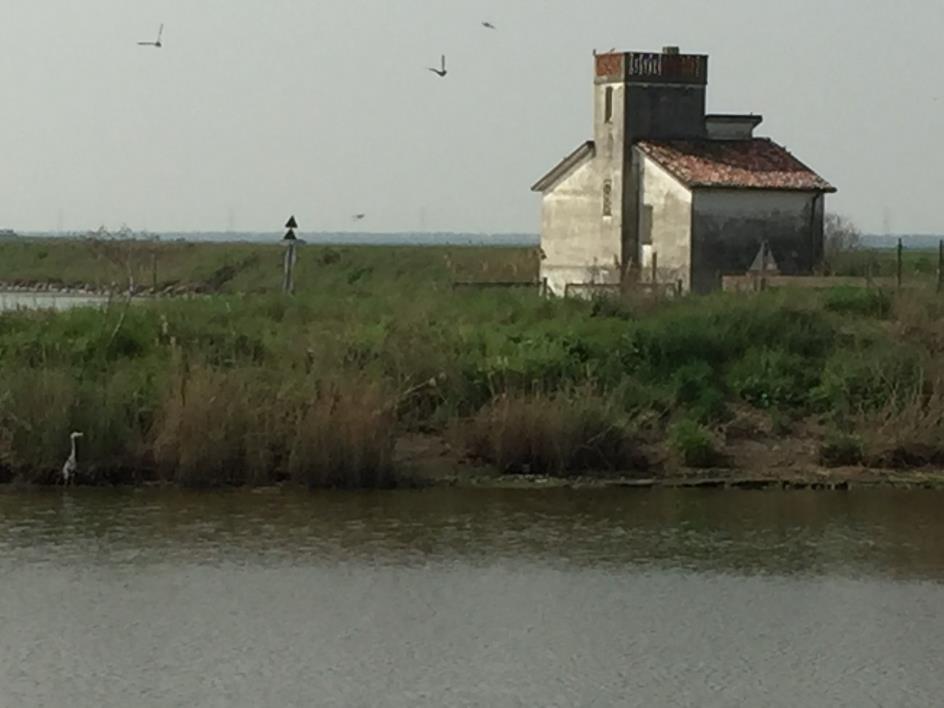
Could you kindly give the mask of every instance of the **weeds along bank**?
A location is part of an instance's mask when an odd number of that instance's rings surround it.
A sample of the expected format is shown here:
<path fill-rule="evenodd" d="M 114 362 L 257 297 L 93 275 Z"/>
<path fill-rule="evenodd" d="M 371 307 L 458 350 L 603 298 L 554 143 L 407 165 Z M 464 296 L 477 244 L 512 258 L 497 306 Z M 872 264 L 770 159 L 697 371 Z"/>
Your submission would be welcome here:
<path fill-rule="evenodd" d="M 384 487 L 409 482 L 409 473 L 395 458 L 397 439 L 418 433 L 448 439 L 459 453 L 509 472 L 540 474 L 660 474 L 667 466 L 716 467 L 752 464 L 736 456 L 739 441 L 799 438 L 811 444 L 821 463 L 908 467 L 944 464 L 944 372 L 937 363 L 944 348 L 944 299 L 912 293 L 897 298 L 878 291 L 770 292 L 754 297 L 720 295 L 668 303 L 543 300 L 528 291 L 453 292 L 449 287 L 401 287 L 403 282 L 366 277 L 356 284 L 327 286 L 290 299 L 272 295 L 227 296 L 55 314 L 18 312 L 0 315 L 0 469 L 4 478 L 53 483 L 67 453 L 69 431 L 81 430 L 80 464 L 84 483 L 166 480 L 190 486 L 251 485 L 293 480 L 311 486 Z"/>

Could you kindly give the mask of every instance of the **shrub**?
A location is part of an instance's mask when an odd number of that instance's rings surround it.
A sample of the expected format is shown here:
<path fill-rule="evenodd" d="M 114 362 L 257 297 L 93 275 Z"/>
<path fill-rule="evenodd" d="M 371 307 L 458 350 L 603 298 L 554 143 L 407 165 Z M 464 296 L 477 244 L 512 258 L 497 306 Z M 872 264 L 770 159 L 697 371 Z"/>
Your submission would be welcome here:
<path fill-rule="evenodd" d="M 826 310 L 842 314 L 851 314 L 866 317 L 887 318 L 892 311 L 893 298 L 884 290 L 849 287 L 828 289 L 824 295 L 823 305 Z"/>
<path fill-rule="evenodd" d="M 907 468 L 944 464 L 944 380 L 938 378 L 929 384 L 927 392 L 915 391 L 901 399 L 889 400 L 883 408 L 862 414 L 854 421 L 856 429 L 861 431 L 867 441 L 864 447 L 866 460 L 874 466 L 897 468 Z"/>
<path fill-rule="evenodd" d="M 724 394 L 717 384 L 719 378 L 713 369 L 704 362 L 697 362 L 680 367 L 672 377 L 672 384 L 675 404 L 690 414 L 698 422 L 709 423 L 722 421 L 729 416 Z"/>
<path fill-rule="evenodd" d="M 554 396 L 509 394 L 490 403 L 462 428 L 460 434 L 471 456 L 495 465 L 504 472 L 525 473 L 558 476 L 592 470 L 629 470 L 645 466 L 645 461 L 635 447 L 631 436 L 617 406 L 596 394 L 575 394 Z"/>
<path fill-rule="evenodd" d="M 835 341 L 835 327 L 823 313 L 795 307 L 779 299 L 780 295 L 775 292 L 752 298 L 735 297 L 727 294 L 669 304 L 635 325 L 632 346 L 637 362 L 663 374 L 670 374 L 686 364 L 701 362 L 715 369 L 725 366 L 762 342 L 769 347 L 805 357 L 821 357 L 831 349 Z"/>
<path fill-rule="evenodd" d="M 746 355 L 734 364 L 729 373 L 728 378 L 732 389 L 739 397 L 758 408 L 798 407 L 806 404 L 819 379 L 818 368 L 822 365 L 813 360 L 783 351 L 764 348 L 755 348 L 748 351 Z"/>
<path fill-rule="evenodd" d="M 944 304 L 941 297 L 934 293 L 904 292 L 895 297 L 892 315 L 895 322 L 895 332 L 904 340 L 924 348 L 931 354 L 939 354 L 944 352 Z"/>
<path fill-rule="evenodd" d="M 813 393 L 814 399 L 823 410 L 829 410 L 837 415 L 848 415 L 860 412 L 880 409 L 890 400 L 902 400 L 923 387 L 924 373 L 917 353 L 912 349 L 887 344 L 874 344 L 858 349 L 837 351 L 826 363 L 820 383 Z"/>
<path fill-rule="evenodd" d="M 696 468 L 709 468 L 723 465 L 723 456 L 717 447 L 712 433 L 704 426 L 692 420 L 683 420 L 674 424 L 669 430 L 669 446 L 677 454 L 684 465 Z"/>
<path fill-rule="evenodd" d="M 821 464 L 830 467 L 836 467 L 858 465 L 863 461 L 864 454 L 862 441 L 858 436 L 834 431 L 830 433 L 820 446 L 819 456 Z"/>

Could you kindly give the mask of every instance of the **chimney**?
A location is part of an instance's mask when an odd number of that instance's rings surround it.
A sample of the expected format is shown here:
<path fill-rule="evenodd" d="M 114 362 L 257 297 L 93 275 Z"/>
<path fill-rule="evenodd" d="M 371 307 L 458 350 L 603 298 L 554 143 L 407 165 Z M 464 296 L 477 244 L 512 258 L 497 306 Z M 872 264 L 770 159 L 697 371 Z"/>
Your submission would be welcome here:
<path fill-rule="evenodd" d="M 662 52 L 665 55 L 680 55 L 680 48 L 677 46 L 664 46 Z"/>

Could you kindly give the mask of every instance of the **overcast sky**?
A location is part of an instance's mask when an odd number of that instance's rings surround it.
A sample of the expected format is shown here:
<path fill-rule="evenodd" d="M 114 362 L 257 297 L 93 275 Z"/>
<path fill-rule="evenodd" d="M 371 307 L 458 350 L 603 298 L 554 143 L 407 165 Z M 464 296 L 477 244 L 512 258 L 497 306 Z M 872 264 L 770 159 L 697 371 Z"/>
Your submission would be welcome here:
<path fill-rule="evenodd" d="M 592 49 L 656 50 L 669 43 L 710 56 L 709 111 L 762 113 L 766 120 L 758 131 L 784 144 L 841 189 L 828 203 L 870 231 L 944 232 L 944 76 L 938 47 L 944 30 L 944 3 L 939 0 L 714 0 L 72 0 L 0 0 L 0 226 L 26 230 L 128 226 L 152 230 L 277 230 L 292 212 L 305 230 L 349 229 L 356 211 L 369 214 L 359 228 L 377 231 L 428 229 L 485 232 L 536 232 L 540 202 L 528 187 L 591 132 Z M 152 38 L 165 22 L 164 49 L 140 48 L 134 43 Z M 444 81 L 424 70 L 448 55 L 449 75 Z M 484 19 L 498 25 L 495 33 L 479 26 Z"/>

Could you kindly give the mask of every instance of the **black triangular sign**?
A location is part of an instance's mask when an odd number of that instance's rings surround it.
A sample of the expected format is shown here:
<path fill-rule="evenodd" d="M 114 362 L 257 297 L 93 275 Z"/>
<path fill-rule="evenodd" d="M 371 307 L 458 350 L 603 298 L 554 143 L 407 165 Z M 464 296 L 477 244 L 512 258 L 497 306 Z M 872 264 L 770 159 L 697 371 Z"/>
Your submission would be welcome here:
<path fill-rule="evenodd" d="M 297 240 L 293 229 L 289 228 L 287 232 L 283 238 L 283 240 Z"/>
<path fill-rule="evenodd" d="M 284 227 L 288 229 L 293 229 L 298 228 L 298 224 L 293 214 Z"/>

